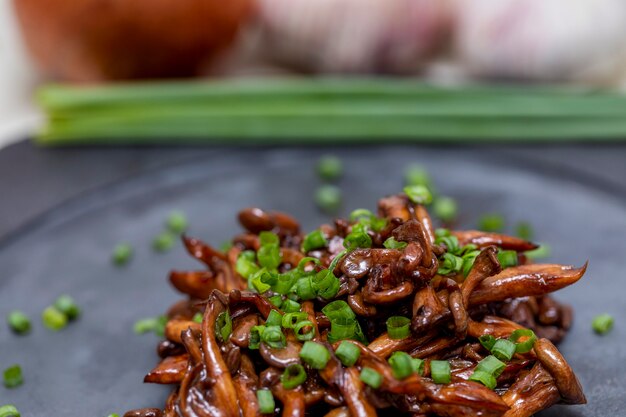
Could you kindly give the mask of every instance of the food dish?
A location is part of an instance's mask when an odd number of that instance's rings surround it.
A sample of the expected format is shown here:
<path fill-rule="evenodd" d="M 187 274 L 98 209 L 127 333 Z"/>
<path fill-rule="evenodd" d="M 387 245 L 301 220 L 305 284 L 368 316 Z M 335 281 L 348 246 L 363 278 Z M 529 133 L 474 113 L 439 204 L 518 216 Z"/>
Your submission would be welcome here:
<path fill-rule="evenodd" d="M 173 384 L 177 387 L 168 398 L 165 410 L 145 409 L 128 412 L 127 417 L 229 415 L 255 415 L 277 411 L 285 415 L 369 416 L 404 413 L 416 416 L 529 416 L 558 402 L 577 404 L 587 402 L 575 374 L 553 344 L 560 341 L 571 324 L 571 310 L 546 295 L 580 280 L 587 267 L 531 264 L 524 253 L 537 247 L 522 239 L 492 233 L 435 229 L 422 203 L 425 195 L 406 193 L 387 197 L 378 202 L 378 217 L 364 209 L 353 212 L 349 221 L 340 219 L 303 237 L 297 221 L 282 213 L 247 208 L 238 217 L 247 232 L 233 239 L 233 247 L 222 253 L 194 238 L 183 238 L 189 254 L 206 264 L 209 270 L 190 272 L 173 271 L 170 276 L 173 286 L 190 297 L 169 309 L 164 341 L 158 347 L 163 361 L 146 376 L 146 382 Z"/>

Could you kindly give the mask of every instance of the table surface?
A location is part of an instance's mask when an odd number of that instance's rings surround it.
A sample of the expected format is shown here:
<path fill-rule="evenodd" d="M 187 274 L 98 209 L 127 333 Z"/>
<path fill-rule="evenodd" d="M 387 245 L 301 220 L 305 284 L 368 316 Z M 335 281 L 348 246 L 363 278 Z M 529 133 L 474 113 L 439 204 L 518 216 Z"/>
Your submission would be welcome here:
<path fill-rule="evenodd" d="M 132 335 L 132 323 L 138 318 L 157 315 L 179 297 L 165 284 L 168 269 L 197 267 L 179 247 L 164 256 L 153 253 L 148 247 L 170 209 L 184 209 L 191 222 L 191 233 L 216 244 L 238 232 L 234 214 L 240 208 L 253 205 L 295 213 L 307 230 L 328 219 L 315 210 L 310 197 L 318 182 L 313 173 L 314 162 L 323 154 L 333 153 L 343 158 L 347 172 L 340 185 L 344 191 L 344 214 L 354 207 L 372 207 L 380 196 L 400 188 L 403 167 L 415 161 L 428 167 L 440 192 L 457 197 L 462 206 L 460 222 L 469 228 L 481 213 L 492 211 L 506 213 L 510 221 L 528 220 L 537 227 L 538 239 L 552 244 L 554 261 L 577 264 L 590 260 L 589 270 L 582 282 L 562 292 L 556 297 L 573 305 L 577 314 L 574 326 L 561 348 L 581 379 L 589 400 L 589 406 L 556 407 L 540 416 L 570 417 L 619 415 L 626 406 L 623 389 L 626 384 L 626 337 L 620 319 L 626 316 L 621 260 L 626 244 L 626 146 L 398 146 L 278 148 L 107 148 L 39 149 L 24 141 L 0 152 L 0 317 L 14 308 L 21 308 L 34 317 L 60 293 L 70 292 L 84 308 L 83 318 L 58 334 L 49 333 L 35 320 L 33 333 L 22 338 L 11 335 L 6 327 L 0 325 L 0 368 L 19 362 L 25 370 L 25 385 L 13 391 L 0 387 L 0 403 L 15 403 L 27 416 L 63 415 L 67 416 L 104 415 L 134 407 L 162 405 L 167 388 L 141 384 L 143 374 L 156 362 L 155 337 Z M 129 240 L 136 248 L 136 257 L 127 268 L 115 269 L 109 263 L 110 248 L 120 240 Z M 602 339 L 589 329 L 593 315 L 607 311 L 618 317 L 616 330 Z"/>

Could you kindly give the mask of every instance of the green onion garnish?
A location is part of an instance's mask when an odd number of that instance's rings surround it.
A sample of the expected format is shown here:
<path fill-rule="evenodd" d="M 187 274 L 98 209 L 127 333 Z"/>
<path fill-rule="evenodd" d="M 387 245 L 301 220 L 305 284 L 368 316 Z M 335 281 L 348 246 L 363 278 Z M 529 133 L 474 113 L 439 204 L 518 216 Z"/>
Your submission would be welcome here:
<path fill-rule="evenodd" d="M 154 320 L 156 320 L 155 325 L 154 332 L 157 336 L 162 337 L 164 336 L 166 325 L 168 321 L 168 317 L 164 315 L 160 315 Z"/>
<path fill-rule="evenodd" d="M 343 171 L 342 162 L 337 156 L 323 156 L 318 162 L 317 166 L 317 170 L 318 174 L 322 180 L 329 181 L 333 181 L 338 180 L 341 176 Z"/>
<path fill-rule="evenodd" d="M 538 248 L 530 251 L 525 252 L 525 255 L 530 259 L 542 259 L 546 258 L 550 256 L 551 252 L 550 246 L 546 244 L 541 244 Z"/>
<path fill-rule="evenodd" d="M 400 351 L 396 351 L 389 357 L 388 362 L 392 368 L 392 372 L 395 378 L 401 380 L 406 378 L 413 374 L 413 359 L 410 355 L 405 352 Z"/>
<path fill-rule="evenodd" d="M 115 265 L 122 266 L 127 264 L 130 260 L 133 254 L 133 250 L 130 244 L 125 243 L 121 243 L 116 245 L 113 251 L 112 256 L 112 261 Z"/>
<path fill-rule="evenodd" d="M 308 252 L 312 250 L 322 248 L 326 246 L 327 242 L 326 238 L 321 230 L 318 229 L 311 232 L 304 237 L 303 242 L 301 248 L 304 253 Z"/>
<path fill-rule="evenodd" d="M 80 309 L 72 297 L 68 295 L 60 295 L 56 300 L 54 304 L 53 304 L 55 308 L 65 314 L 69 320 L 73 320 L 77 318 L 80 314 Z"/>
<path fill-rule="evenodd" d="M 281 295 L 274 295 L 276 296 L 269 297 L 268 300 L 271 304 L 280 309 L 283 303 L 283 299 Z"/>
<path fill-rule="evenodd" d="M 491 351 L 496 342 L 496 338 L 491 335 L 483 335 L 479 337 L 479 341 L 480 343 L 486 350 Z"/>
<path fill-rule="evenodd" d="M 259 234 L 260 246 L 257 255 L 258 263 L 269 270 L 274 270 L 281 264 L 282 260 L 280 250 L 280 242 L 278 236 L 271 232 L 263 231 Z"/>
<path fill-rule="evenodd" d="M 271 310 L 265 322 L 266 327 L 267 326 L 281 326 L 283 319 L 283 315 L 277 311 L 275 310 Z"/>
<path fill-rule="evenodd" d="M 416 164 L 414 164 L 407 167 L 405 171 L 405 183 L 407 186 L 414 185 L 419 185 L 431 188 L 431 181 L 430 176 L 425 168 Z"/>
<path fill-rule="evenodd" d="M 42 316 L 42 320 L 44 325 L 51 330 L 56 331 L 63 329 L 67 325 L 68 319 L 66 315 L 53 306 L 49 306 L 43 311 Z"/>
<path fill-rule="evenodd" d="M 456 201 L 452 198 L 448 197 L 438 197 L 434 202 L 433 207 L 433 211 L 435 215 L 444 222 L 449 223 L 456 219 L 458 210 Z"/>
<path fill-rule="evenodd" d="M 225 241 L 221 243 L 219 247 L 220 251 L 225 253 L 229 251 L 234 245 L 232 241 Z"/>
<path fill-rule="evenodd" d="M 251 349 L 259 349 L 261 341 L 262 336 L 265 330 L 265 326 L 257 325 L 258 326 L 253 326 L 250 331 L 249 342 L 248 348 Z"/>
<path fill-rule="evenodd" d="M 154 251 L 160 252 L 164 252 L 168 251 L 173 248 L 175 243 L 176 239 L 175 235 L 168 231 L 164 231 L 155 237 L 152 242 L 152 247 Z"/>
<path fill-rule="evenodd" d="M 308 314 L 305 312 L 301 312 L 293 312 L 287 313 L 282 317 L 281 324 L 283 328 L 293 329 L 297 323 L 308 319 Z"/>
<path fill-rule="evenodd" d="M 4 406 L 0 406 L 0 417 L 21 417 L 21 415 L 17 409 L 14 405 L 2 405 Z"/>
<path fill-rule="evenodd" d="M 3 382 L 5 387 L 10 388 L 14 388 L 19 386 L 23 384 L 23 379 L 22 370 L 19 365 L 14 365 L 5 369 L 3 373 Z"/>
<path fill-rule="evenodd" d="M 437 273 L 441 275 L 445 275 L 449 274 L 458 273 L 463 267 L 464 262 L 463 258 L 452 254 L 453 253 L 445 253 L 441 259 Z"/>
<path fill-rule="evenodd" d="M 497 381 L 493 374 L 488 373 L 480 370 L 475 370 L 469 378 L 470 382 L 471 381 L 477 382 L 482 384 L 488 388 L 493 390 L 497 385 Z"/>
<path fill-rule="evenodd" d="M 528 329 L 518 329 L 513 331 L 508 340 L 516 344 L 516 353 L 527 353 L 532 349 L 537 338 L 535 334 L 532 330 Z M 518 342 L 522 337 L 526 337 L 526 340 L 522 342 Z"/>
<path fill-rule="evenodd" d="M 532 226 L 527 222 L 518 222 L 515 228 L 516 232 L 516 235 L 520 238 L 526 240 L 530 240 L 534 237 L 534 232 Z"/>
<path fill-rule="evenodd" d="M 316 190 L 315 195 L 315 202 L 318 207 L 324 212 L 330 214 L 335 214 L 339 209 L 341 205 L 341 192 L 339 188 L 335 186 L 331 185 L 322 185 Z"/>
<path fill-rule="evenodd" d="M 315 369 L 323 369 L 326 365 L 330 359 L 330 353 L 325 346 L 316 342 L 306 341 L 302 347 L 299 355 L 302 360 L 310 366 Z"/>
<path fill-rule="evenodd" d="M 7 322 L 12 331 L 18 334 L 24 334 L 28 333 L 31 329 L 31 322 L 28 316 L 27 316 L 21 311 L 16 310 L 9 313 L 7 317 Z"/>
<path fill-rule="evenodd" d="M 352 250 L 360 248 L 372 248 L 372 239 L 367 232 L 360 230 L 356 230 L 353 226 L 352 232 L 347 235 L 344 239 L 343 243 L 344 247 L 348 250 Z"/>
<path fill-rule="evenodd" d="M 274 413 L 275 407 L 275 403 L 273 395 L 269 389 L 260 389 L 256 392 L 259 409 L 260 414 L 267 414 Z"/>
<path fill-rule="evenodd" d="M 227 310 L 220 313 L 217 317 L 215 325 L 215 332 L 217 336 L 220 341 L 224 342 L 228 340 L 232 332 L 232 320 L 228 310 Z M 276 312 L 272 309 L 272 313 Z"/>
<path fill-rule="evenodd" d="M 392 316 L 387 319 L 386 324 L 388 334 L 391 339 L 403 339 L 409 336 L 410 332 L 409 325 L 410 327 L 411 320 L 405 317 L 399 316 Z"/>
<path fill-rule="evenodd" d="M 256 272 L 260 269 L 255 262 L 256 256 L 255 251 L 247 250 L 240 253 L 237 258 L 235 266 L 236 272 L 244 278 L 247 279 Z"/>
<path fill-rule="evenodd" d="M 356 318 L 355 314 L 348 304 L 342 300 L 337 300 L 328 304 L 322 308 L 322 312 L 328 317 L 331 322 L 336 319 L 341 318 Z"/>
<path fill-rule="evenodd" d="M 502 361 L 509 361 L 516 352 L 516 344 L 506 339 L 498 339 L 492 347 L 491 352 L 496 358 Z"/>
<path fill-rule="evenodd" d="M 317 295 L 313 287 L 312 278 L 308 276 L 298 279 L 295 285 L 295 291 L 298 297 L 303 300 L 310 300 L 316 298 Z"/>
<path fill-rule="evenodd" d="M 278 274 L 276 281 L 273 284 L 271 289 L 276 293 L 283 295 L 286 295 L 290 293 L 294 285 L 297 280 L 301 275 L 300 271 L 296 270 L 290 270 L 282 274 Z"/>
<path fill-rule="evenodd" d="M 512 250 L 500 250 L 497 255 L 498 260 L 500 264 L 503 269 L 510 267 L 517 266 L 518 262 L 517 252 Z"/>
<path fill-rule="evenodd" d="M 597 316 L 593 319 L 592 326 L 593 330 L 598 334 L 603 335 L 607 333 L 612 329 L 614 324 L 614 320 L 612 316 L 608 314 L 602 314 Z"/>
<path fill-rule="evenodd" d="M 451 382 L 451 370 L 449 362 L 444 360 L 431 360 L 430 363 L 431 373 L 431 377 L 434 382 L 438 384 L 446 384 Z"/>
<path fill-rule="evenodd" d="M 277 326 L 265 326 L 265 330 L 261 333 L 261 341 L 272 348 L 280 349 L 286 347 L 286 338 L 280 326 L 276 325 Z"/>
<path fill-rule="evenodd" d="M 312 280 L 313 289 L 316 291 L 319 296 L 327 300 L 333 298 L 337 293 L 339 291 L 340 285 L 339 279 L 334 275 L 332 271 L 327 269 L 319 272 Z"/>
<path fill-rule="evenodd" d="M 271 289 L 278 281 L 278 274 L 268 271 L 265 267 L 260 269 L 251 275 L 248 279 L 252 287 L 252 289 L 261 294 L 262 294 Z"/>
<path fill-rule="evenodd" d="M 419 375 L 423 375 L 425 366 L 425 364 L 424 360 L 417 358 L 413 358 L 412 361 L 412 366 L 413 372 L 419 374 Z"/>
<path fill-rule="evenodd" d="M 403 191 L 413 203 L 418 204 L 426 205 L 431 203 L 433 198 L 431 193 L 427 187 L 423 185 L 412 185 L 404 187 Z"/>
<path fill-rule="evenodd" d="M 391 238 L 386 239 L 384 243 L 383 244 L 384 247 L 388 249 L 403 249 L 409 244 L 405 242 L 401 242 L 397 241 L 394 237 L 389 237 Z"/>
<path fill-rule="evenodd" d="M 286 368 L 281 377 L 281 382 L 285 389 L 291 389 L 295 388 L 305 382 L 307 375 L 305 370 L 303 366 L 299 364 L 291 364 Z"/>
<path fill-rule="evenodd" d="M 339 253 L 334 257 L 329 266 L 329 270 L 334 272 L 336 266 L 345 255 L 349 252 L 348 249 L 345 249 Z"/>
<path fill-rule="evenodd" d="M 196 312 L 192 318 L 192 321 L 197 323 L 201 324 L 203 320 L 203 314 L 199 312 L 197 314 Z"/>
<path fill-rule="evenodd" d="M 296 312 L 300 311 L 301 307 L 299 303 L 295 301 L 290 299 L 285 299 L 281 307 L 282 311 L 286 313 Z"/>
<path fill-rule="evenodd" d="M 358 323 L 355 318 L 339 317 L 331 320 L 331 329 L 328 334 L 328 341 L 332 343 L 340 340 L 351 339 L 357 339 L 357 329 Z"/>
<path fill-rule="evenodd" d="M 177 211 L 172 211 L 168 217 L 166 224 L 167 228 L 174 234 L 181 234 L 187 230 L 188 226 L 188 222 L 186 217 L 183 212 Z"/>
<path fill-rule="evenodd" d="M 297 322 L 293 329 L 295 335 L 298 341 L 307 341 L 312 339 L 315 335 L 315 328 L 312 322 L 308 320 L 302 320 Z M 300 332 L 304 330 L 307 331 Z"/>
<path fill-rule="evenodd" d="M 358 360 L 360 356 L 361 352 L 359 348 L 354 344 L 345 340 L 340 343 L 338 347 L 335 351 L 335 354 L 342 363 L 345 366 L 349 367 L 354 365 Z"/>
<path fill-rule="evenodd" d="M 489 355 L 479 362 L 475 370 L 478 371 L 482 371 L 492 375 L 496 378 L 501 375 L 504 370 L 506 366 L 503 362 L 499 360 L 493 355 Z"/>
<path fill-rule="evenodd" d="M 486 232 L 496 232 L 501 231 L 504 227 L 505 223 L 504 219 L 501 215 L 495 214 L 488 214 L 484 216 L 479 220 L 479 229 Z"/>
<path fill-rule="evenodd" d="M 371 368 L 367 367 L 363 367 L 360 374 L 360 380 L 369 386 L 374 389 L 378 389 L 382 384 L 382 375 L 375 370 Z"/>
<path fill-rule="evenodd" d="M 144 334 L 149 332 L 153 332 L 155 329 L 158 321 L 154 318 L 147 318 L 145 319 L 141 319 L 135 322 L 133 329 L 136 334 Z"/>

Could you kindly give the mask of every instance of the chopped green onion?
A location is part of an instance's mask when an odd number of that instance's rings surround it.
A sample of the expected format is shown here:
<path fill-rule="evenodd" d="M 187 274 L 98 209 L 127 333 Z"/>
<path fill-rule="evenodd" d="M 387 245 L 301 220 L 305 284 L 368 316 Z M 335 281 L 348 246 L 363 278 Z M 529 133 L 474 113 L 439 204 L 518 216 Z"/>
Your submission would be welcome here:
<path fill-rule="evenodd" d="M 234 245 L 232 241 L 225 241 L 221 243 L 219 247 L 220 251 L 224 252 L 225 253 L 229 251 Z"/>
<path fill-rule="evenodd" d="M 549 245 L 545 244 L 541 244 L 539 247 L 533 250 L 525 252 L 526 257 L 537 260 L 538 259 L 543 259 L 549 257 L 551 254 L 551 249 Z"/>
<path fill-rule="evenodd" d="M 297 266 L 296 269 L 301 273 L 305 273 L 314 272 L 314 266 L 317 265 L 321 265 L 321 261 L 317 258 L 313 257 L 304 257 L 299 261 Z M 309 263 L 311 263 L 314 265 L 312 269 L 306 272 L 306 268 Z"/>
<path fill-rule="evenodd" d="M 509 339 L 512 342 L 516 344 L 516 353 L 527 353 L 532 349 L 537 338 L 535 334 L 532 330 L 528 329 L 518 329 L 513 331 Z M 528 338 L 522 342 L 518 342 L 523 337 Z"/>
<path fill-rule="evenodd" d="M 327 244 L 327 240 L 322 231 L 318 229 L 311 232 L 304 237 L 301 249 L 305 253 L 315 249 L 324 248 Z"/>
<path fill-rule="evenodd" d="M 438 245 L 444 245 L 448 253 L 454 254 L 458 254 L 460 250 L 458 238 L 447 231 L 447 229 L 436 229 L 439 230 L 443 230 L 447 232 L 447 234 L 442 234 L 436 237 L 435 242 Z"/>
<path fill-rule="evenodd" d="M 325 346 L 316 342 L 306 341 L 303 345 L 299 355 L 302 360 L 310 366 L 315 369 L 319 370 L 324 368 L 330 359 L 330 353 Z"/>
<path fill-rule="evenodd" d="M 431 188 L 431 179 L 426 169 L 421 166 L 416 164 L 412 164 L 406 168 L 405 173 L 405 185 L 420 185 L 425 186 Z"/>
<path fill-rule="evenodd" d="M 292 313 L 287 313 L 282 317 L 281 324 L 283 328 L 293 329 L 297 323 L 308 319 L 308 314 L 305 312 L 290 312 Z"/>
<path fill-rule="evenodd" d="M 440 384 L 446 384 L 451 382 L 451 371 L 449 362 L 444 360 L 431 360 L 430 363 L 431 373 L 431 377 L 435 383 Z"/>
<path fill-rule="evenodd" d="M 410 355 L 405 352 L 401 351 L 396 351 L 389 357 L 388 362 L 390 364 L 394 378 L 401 380 L 406 378 L 413 374 L 413 359 Z"/>
<path fill-rule="evenodd" d="M 0 417 L 21 417 L 20 413 L 19 412 L 15 406 L 11 405 L 2 405 L 4 406 L 0 406 Z"/>
<path fill-rule="evenodd" d="M 113 251 L 112 256 L 112 262 L 116 265 L 121 266 L 127 264 L 130 260 L 132 258 L 133 252 L 132 246 L 126 243 L 122 243 L 117 245 L 116 245 Z"/>
<path fill-rule="evenodd" d="M 475 370 L 478 371 L 482 371 L 492 375 L 496 378 L 501 375 L 506 367 L 505 363 L 504 363 L 491 354 L 479 362 Z"/>
<path fill-rule="evenodd" d="M 409 327 L 411 322 L 411 320 L 405 317 L 399 316 L 392 316 L 387 319 L 386 324 L 388 334 L 391 339 L 404 339 L 410 335 L 410 331 Z"/>
<path fill-rule="evenodd" d="M 80 314 L 80 309 L 72 297 L 68 295 L 60 295 L 56 300 L 54 304 L 55 308 L 65 314 L 69 320 L 73 320 L 77 318 Z"/>
<path fill-rule="evenodd" d="M 42 316 L 42 320 L 44 325 L 51 330 L 56 331 L 63 329 L 67 325 L 68 319 L 66 315 L 53 306 L 49 306 L 43 311 Z"/>
<path fill-rule="evenodd" d="M 268 315 L 268 316 L 265 323 L 266 326 L 281 326 L 283 319 L 283 315 L 277 311 L 272 309 Z"/>
<path fill-rule="evenodd" d="M 14 310 L 8 314 L 7 318 L 7 322 L 12 331 L 18 334 L 24 334 L 28 333 L 31 329 L 31 322 L 28 316 L 22 312 L 17 310 Z"/>
<path fill-rule="evenodd" d="M 295 270 L 291 270 L 279 275 L 278 274 L 276 282 L 272 286 L 272 290 L 278 294 L 287 295 L 292 289 L 295 283 L 300 275 L 299 271 Z"/>
<path fill-rule="evenodd" d="M 155 329 L 157 324 L 157 320 L 154 318 L 145 318 L 147 319 L 142 319 L 135 322 L 134 327 L 134 332 L 137 334 L 144 334 L 149 332 L 153 332 Z"/>
<path fill-rule="evenodd" d="M 423 185 L 412 185 L 404 187 L 404 192 L 413 203 L 417 204 L 426 205 L 431 203 L 433 198 L 431 193 L 427 187 Z"/>
<path fill-rule="evenodd" d="M 164 231 L 158 235 L 153 239 L 152 246 L 153 249 L 158 252 L 165 252 L 170 250 L 175 245 L 176 237 L 172 233 L 168 231 Z"/>
<path fill-rule="evenodd" d="M 449 223 L 456 219 L 458 210 L 456 201 L 452 198 L 448 197 L 438 197 L 434 202 L 433 207 L 433 211 L 435 215 L 444 222 Z"/>
<path fill-rule="evenodd" d="M 259 407 L 259 412 L 262 414 L 267 414 L 274 413 L 275 409 L 275 403 L 273 395 L 269 389 L 259 389 L 256 393 L 258 403 Z"/>
<path fill-rule="evenodd" d="M 375 370 L 371 368 L 367 367 L 363 367 L 360 373 L 360 380 L 369 386 L 374 389 L 378 389 L 382 384 L 382 379 L 383 381 L 382 375 Z"/>
<path fill-rule="evenodd" d="M 265 326 L 257 325 L 258 326 L 253 326 L 250 331 L 249 344 L 248 348 L 251 349 L 259 349 L 261 341 L 262 336 L 265 330 Z"/>
<path fill-rule="evenodd" d="M 274 270 L 281 264 L 282 260 L 280 249 L 280 242 L 278 236 L 271 232 L 263 231 L 259 234 L 260 246 L 257 252 L 257 259 L 259 264 L 269 270 Z"/>
<path fill-rule="evenodd" d="M 286 313 L 296 312 L 300 311 L 301 307 L 301 305 L 297 302 L 293 300 L 287 299 L 283 302 L 283 303 L 281 307 L 282 311 Z"/>
<path fill-rule="evenodd" d="M 344 238 L 343 244 L 346 249 L 351 250 L 362 248 L 372 248 L 372 240 L 370 236 L 365 232 L 355 231 L 354 230 Z"/>
<path fill-rule="evenodd" d="M 156 318 L 156 322 L 154 330 L 154 332 L 157 336 L 162 337 L 164 336 L 165 330 L 166 325 L 168 321 L 168 317 L 164 315 L 161 315 Z"/>
<path fill-rule="evenodd" d="M 362 220 L 368 220 L 375 216 L 370 210 L 362 208 L 358 209 L 353 210 L 349 216 L 349 220 L 352 222 L 356 222 Z"/>
<path fill-rule="evenodd" d="M 532 226 L 527 222 L 518 222 L 515 229 L 516 231 L 516 235 L 520 238 L 526 240 L 530 240 L 534 237 L 534 232 Z"/>
<path fill-rule="evenodd" d="M 463 263 L 462 267 L 463 277 L 467 277 L 473 266 L 476 258 L 480 253 L 480 251 L 476 250 L 472 250 L 467 252 L 462 256 Z"/>
<path fill-rule="evenodd" d="M 358 346 L 350 342 L 343 340 L 339 345 L 335 352 L 335 354 L 342 363 L 345 366 L 349 367 L 354 365 L 358 360 L 360 356 L 361 352 Z"/>
<path fill-rule="evenodd" d="M 220 341 L 225 342 L 228 340 L 232 332 L 232 320 L 228 310 L 225 310 L 218 315 L 215 324 L 215 332 L 217 336 Z M 276 311 L 272 310 L 272 313 Z"/>
<path fill-rule="evenodd" d="M 274 273 L 269 271 L 264 267 L 253 273 L 248 279 L 251 284 L 253 289 L 260 294 L 262 294 L 266 292 L 276 285 L 278 281 L 278 275 Z"/>
<path fill-rule="evenodd" d="M 486 334 L 488 335 L 483 335 L 479 337 L 479 341 L 480 343 L 486 350 L 491 351 L 496 342 L 496 340 L 494 336 L 490 335 Z"/>
<path fill-rule="evenodd" d="M 417 358 L 413 358 L 412 361 L 412 366 L 413 372 L 419 374 L 419 375 L 423 375 L 425 366 L 425 364 L 424 360 Z"/>
<path fill-rule="evenodd" d="M 314 289 L 320 297 L 327 300 L 333 298 L 338 292 L 340 287 L 340 283 L 338 278 L 329 270 L 321 270 L 312 280 L 312 284 Z"/>
<path fill-rule="evenodd" d="M 286 338 L 279 325 L 274 326 L 265 326 L 265 330 L 261 333 L 261 341 L 266 344 L 272 348 L 284 348 L 286 345 Z"/>
<path fill-rule="evenodd" d="M 315 335 L 315 328 L 313 324 L 310 320 L 304 320 L 297 322 L 293 329 L 295 335 L 298 341 L 307 341 L 312 339 Z M 303 333 L 300 331 L 305 329 L 309 329 Z"/>
<path fill-rule="evenodd" d="M 5 369 L 3 375 L 3 382 L 5 387 L 10 388 L 14 388 L 23 384 L 23 379 L 22 370 L 19 365 L 14 365 Z"/>
<path fill-rule="evenodd" d="M 322 185 L 316 190 L 315 195 L 315 201 L 317 206 L 324 212 L 329 214 L 333 214 L 337 212 L 341 205 L 341 192 L 339 188 L 335 186 L 331 185 Z"/>
<path fill-rule="evenodd" d="M 167 228 L 174 234 L 181 234 L 186 231 L 188 226 L 188 222 L 186 217 L 183 212 L 177 211 L 172 211 L 168 217 L 166 224 Z"/>
<path fill-rule="evenodd" d="M 510 267 L 517 266 L 518 260 L 517 252 L 512 250 L 500 250 L 497 255 L 498 260 L 500 264 L 503 269 Z"/>
<path fill-rule="evenodd" d="M 268 300 L 271 304 L 280 309 L 283 303 L 283 300 L 281 295 L 274 295 L 276 296 L 269 297 Z"/>
<path fill-rule="evenodd" d="M 500 231 L 504 229 L 505 223 L 504 219 L 501 215 L 495 214 L 487 214 L 482 217 L 479 221 L 479 229 L 486 232 L 496 232 Z"/>
<path fill-rule="evenodd" d="M 332 343 L 340 340 L 351 339 L 357 339 L 357 329 L 358 323 L 355 318 L 338 317 L 340 318 L 331 319 L 331 329 L 328 334 L 328 341 Z"/>
<path fill-rule="evenodd" d="M 502 361 L 507 361 L 511 360 L 512 356 L 516 351 L 516 344 L 506 339 L 500 339 L 496 341 L 491 350 L 491 353 L 498 359 Z"/>
<path fill-rule="evenodd" d="M 342 300 L 337 300 L 328 304 L 322 308 L 322 311 L 331 322 L 336 319 L 341 318 L 356 318 L 355 314 L 348 304 Z"/>
<path fill-rule="evenodd" d="M 345 249 L 339 253 L 334 257 L 329 266 L 329 270 L 334 272 L 336 266 L 343 257 L 348 253 L 348 249 Z"/>
<path fill-rule="evenodd" d="M 444 253 L 440 261 L 439 267 L 437 273 L 441 275 L 447 275 L 453 273 L 458 273 L 463 266 L 464 262 L 463 258 L 457 256 L 450 253 Z"/>
<path fill-rule="evenodd" d="M 406 242 L 401 242 L 397 241 L 394 237 L 389 237 L 391 238 L 386 239 L 384 243 L 383 244 L 384 247 L 388 249 L 403 249 L 409 244 Z"/>
<path fill-rule="evenodd" d="M 366 209 L 356 209 L 351 213 L 349 217 L 351 222 L 356 222 L 362 227 L 363 227 L 362 231 L 366 232 L 368 228 L 374 231 L 378 232 L 385 228 L 387 224 L 387 218 L 379 218 L 370 211 Z"/>
<path fill-rule="evenodd" d="M 471 381 L 477 382 L 482 384 L 488 388 L 493 390 L 497 385 L 497 381 L 495 377 L 491 374 L 480 370 L 475 370 L 469 378 L 470 382 Z"/>
<path fill-rule="evenodd" d="M 240 253 L 237 258 L 235 268 L 237 273 L 243 277 L 243 278 L 248 279 L 249 277 L 260 269 L 255 262 L 256 255 L 254 251 L 247 250 Z"/>
<path fill-rule="evenodd" d="M 281 382 L 285 389 L 291 389 L 295 388 L 300 385 L 306 381 L 307 375 L 305 370 L 303 366 L 299 364 L 291 364 L 286 368 L 281 377 Z"/>
<path fill-rule="evenodd" d="M 303 300 L 310 300 L 316 298 L 316 293 L 313 287 L 312 278 L 307 276 L 299 279 L 298 280 L 295 285 L 295 291 L 299 298 Z"/>
<path fill-rule="evenodd" d="M 612 316 L 608 314 L 597 315 L 593 320 L 592 325 L 593 330 L 598 334 L 602 335 L 608 333 L 612 329 L 614 324 L 614 320 Z"/>
<path fill-rule="evenodd" d="M 337 156 L 323 156 L 318 162 L 317 166 L 317 170 L 318 174 L 322 180 L 329 181 L 333 181 L 338 180 L 341 176 L 343 171 L 342 162 Z"/>
<path fill-rule="evenodd" d="M 203 320 L 203 314 L 198 312 L 199 313 L 195 313 L 192 319 L 192 321 L 197 323 L 201 324 Z"/>

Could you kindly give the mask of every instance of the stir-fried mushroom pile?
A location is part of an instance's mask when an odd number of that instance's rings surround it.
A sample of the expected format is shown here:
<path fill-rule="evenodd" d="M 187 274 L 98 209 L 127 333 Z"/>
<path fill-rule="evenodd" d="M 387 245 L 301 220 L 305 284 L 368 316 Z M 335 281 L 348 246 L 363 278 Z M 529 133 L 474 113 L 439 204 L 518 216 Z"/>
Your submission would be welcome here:
<path fill-rule="evenodd" d="M 290 416 L 366 417 L 376 415 L 526 417 L 557 403 L 582 404 L 586 401 L 578 380 L 554 344 L 562 339 L 572 322 L 572 310 L 554 300 L 547 294 L 579 281 L 587 267 L 529 263 L 524 253 L 537 247 L 530 242 L 505 235 L 475 231 L 435 230 L 426 209 L 402 193 L 379 200 L 378 217 L 364 209 L 355 211 L 349 220 L 340 219 L 305 236 L 296 221 L 286 214 L 251 208 L 242 211 L 238 217 L 246 232 L 234 238 L 232 247 L 223 253 L 193 238 L 183 237 L 188 252 L 208 268 L 200 271 L 171 273 L 170 280 L 177 289 L 189 297 L 169 309 L 164 341 L 157 346 L 162 362 L 145 377 L 146 382 L 174 385 L 164 409 L 144 409 L 127 412 L 126 416 L 182 416 L 186 417 L 279 415 Z"/>

